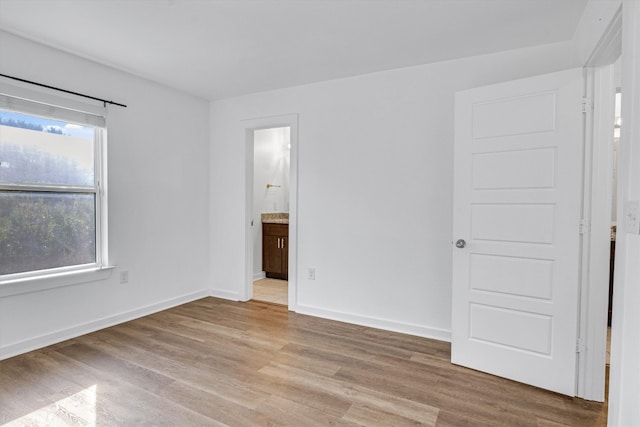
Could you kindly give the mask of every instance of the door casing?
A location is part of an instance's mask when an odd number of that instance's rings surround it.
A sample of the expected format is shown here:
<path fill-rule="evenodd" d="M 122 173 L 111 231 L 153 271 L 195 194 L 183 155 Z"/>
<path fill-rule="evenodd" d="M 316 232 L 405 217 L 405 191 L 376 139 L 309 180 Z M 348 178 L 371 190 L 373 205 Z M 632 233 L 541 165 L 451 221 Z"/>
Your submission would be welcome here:
<path fill-rule="evenodd" d="M 254 131 L 264 129 L 290 127 L 290 163 L 289 204 L 289 237 L 288 242 L 289 246 L 288 307 L 290 311 L 296 311 L 297 299 L 297 228 L 298 219 L 297 215 L 298 197 L 298 114 L 293 114 L 281 115 L 242 120 L 241 124 L 245 137 L 245 227 L 244 250 L 244 285 L 242 291 L 242 301 L 248 301 L 253 297 L 253 240 L 252 236 L 253 220 L 253 178 L 254 156 Z"/>
<path fill-rule="evenodd" d="M 615 85 L 613 63 L 620 57 L 622 50 L 622 8 L 618 8 L 597 46 L 585 65 L 585 164 L 583 216 L 587 221 L 582 249 L 582 267 L 580 289 L 579 343 L 577 381 L 577 396 L 589 400 L 604 402 L 605 394 L 605 381 L 607 314 L 608 299 L 612 168 L 611 156 L 612 152 Z"/>

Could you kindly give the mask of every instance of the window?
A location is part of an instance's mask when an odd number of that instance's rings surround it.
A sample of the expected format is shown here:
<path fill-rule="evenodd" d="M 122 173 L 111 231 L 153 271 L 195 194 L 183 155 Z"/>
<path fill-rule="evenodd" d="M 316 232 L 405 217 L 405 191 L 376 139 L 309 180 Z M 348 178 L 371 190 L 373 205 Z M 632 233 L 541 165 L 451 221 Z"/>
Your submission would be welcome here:
<path fill-rule="evenodd" d="M 16 279 L 62 272 L 100 268 L 106 260 L 106 251 L 102 246 L 102 232 L 105 219 L 102 183 L 103 177 L 102 151 L 105 134 L 104 117 L 25 100 L 0 94 L 0 279 Z"/>

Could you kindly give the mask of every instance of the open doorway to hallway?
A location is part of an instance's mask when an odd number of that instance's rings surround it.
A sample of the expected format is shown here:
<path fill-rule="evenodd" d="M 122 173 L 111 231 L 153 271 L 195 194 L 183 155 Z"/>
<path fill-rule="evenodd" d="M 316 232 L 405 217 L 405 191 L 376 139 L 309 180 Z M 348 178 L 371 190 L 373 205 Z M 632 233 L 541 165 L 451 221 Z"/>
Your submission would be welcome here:
<path fill-rule="evenodd" d="M 290 126 L 255 130 L 253 134 L 253 220 L 252 235 L 253 257 L 253 300 L 288 305 L 289 222 L 290 188 Z"/>

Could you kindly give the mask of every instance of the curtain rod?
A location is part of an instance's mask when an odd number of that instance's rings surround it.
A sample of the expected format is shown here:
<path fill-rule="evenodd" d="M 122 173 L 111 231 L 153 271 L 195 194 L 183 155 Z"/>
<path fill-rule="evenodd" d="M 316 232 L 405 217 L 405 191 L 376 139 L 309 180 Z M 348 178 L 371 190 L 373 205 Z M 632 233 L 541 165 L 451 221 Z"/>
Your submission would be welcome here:
<path fill-rule="evenodd" d="M 127 105 L 112 101 L 99 98 L 84 94 L 63 89 L 57 87 L 51 86 L 20 78 L 3 74 L 0 74 L 1 77 L 5 77 L 11 79 L 21 82 L 46 88 L 78 96 L 102 102 L 106 108 L 106 104 L 109 104 L 127 108 Z"/>

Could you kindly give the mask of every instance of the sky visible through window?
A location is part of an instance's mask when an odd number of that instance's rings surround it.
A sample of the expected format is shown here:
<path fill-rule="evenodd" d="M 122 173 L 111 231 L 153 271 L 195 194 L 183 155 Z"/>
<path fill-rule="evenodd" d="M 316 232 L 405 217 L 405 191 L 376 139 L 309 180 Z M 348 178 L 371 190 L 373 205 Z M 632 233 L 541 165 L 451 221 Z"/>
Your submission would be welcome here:
<path fill-rule="evenodd" d="M 94 137 L 94 128 L 47 118 L 13 112 L 4 110 L 0 110 L 0 125 L 7 125 L 12 126 L 11 123 L 24 123 L 35 126 L 40 126 L 44 132 L 53 132 L 62 134 L 68 136 L 80 138 L 93 141 Z"/>
<path fill-rule="evenodd" d="M 0 182 L 27 183 L 43 183 L 67 185 L 93 185 L 94 142 L 95 128 L 42 117 L 0 110 Z"/>

